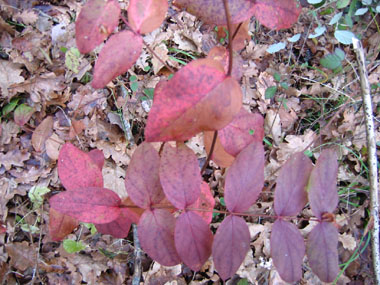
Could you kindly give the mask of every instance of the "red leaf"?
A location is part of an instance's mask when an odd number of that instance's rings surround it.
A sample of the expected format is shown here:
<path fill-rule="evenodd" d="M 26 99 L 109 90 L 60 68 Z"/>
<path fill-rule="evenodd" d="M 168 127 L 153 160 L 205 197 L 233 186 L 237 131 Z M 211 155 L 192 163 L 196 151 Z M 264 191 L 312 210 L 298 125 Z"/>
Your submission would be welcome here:
<path fill-rule="evenodd" d="M 173 215 L 167 211 L 162 209 L 155 209 L 152 211 L 146 210 L 140 219 L 138 226 L 138 234 L 142 248 L 151 258 L 165 266 L 173 266 L 180 263 L 181 261 L 177 253 L 175 246 L 174 237 L 175 219 Z"/>
<path fill-rule="evenodd" d="M 90 155 L 82 151 L 70 143 L 64 144 L 59 153 L 58 162 L 58 174 L 61 181 L 66 190 L 70 191 L 77 188 L 92 187 L 103 187 L 103 181 L 102 172 L 98 165 L 94 162 Z"/>
<path fill-rule="evenodd" d="M 236 80 L 230 77 L 225 77 L 222 66 L 218 62 L 208 59 L 199 59 L 192 62 L 175 74 L 173 78 L 168 81 L 161 82 L 156 86 L 153 106 L 149 114 L 145 133 L 147 141 L 165 141 L 172 140 L 183 141 L 188 139 L 201 131 L 214 130 L 219 130 L 228 124 L 239 111 L 242 103 L 242 95 L 240 87 Z"/>
<path fill-rule="evenodd" d="M 239 268 L 242 262 L 243 262 L 250 247 L 250 235 L 248 227 L 243 218 L 231 215 L 226 217 L 220 225 L 215 235 L 213 244 L 212 253 L 215 267 L 222 279 L 225 280 L 233 276 Z"/>
<path fill-rule="evenodd" d="M 256 0 L 254 3 L 254 15 L 259 21 L 263 25 L 271 29 L 286 29 L 291 27 L 297 20 L 302 8 L 298 0 Z"/>
<path fill-rule="evenodd" d="M 61 240 L 69 234 L 77 227 L 79 226 L 79 224 L 78 220 L 74 218 L 67 215 L 62 214 L 50 207 L 49 212 L 49 232 L 50 236 L 53 241 L 59 241 Z"/>
<path fill-rule="evenodd" d="M 307 184 L 309 177 L 313 167 L 310 159 L 301 152 L 298 152 L 290 157 L 280 170 L 279 175 L 276 181 L 276 187 L 274 199 L 274 208 L 277 215 L 282 216 L 292 216 L 298 214 L 306 204 L 307 200 L 307 193 L 305 188 Z"/>
<path fill-rule="evenodd" d="M 220 142 L 219 136 L 218 136 L 215 144 L 213 153 L 211 157 L 212 160 L 219 166 L 225 168 L 231 166 L 235 159 L 235 157 L 227 153 Z M 206 151 L 209 155 L 211 147 L 214 134 L 214 132 L 204 132 L 204 143 Z"/>
<path fill-rule="evenodd" d="M 50 198 L 50 205 L 57 211 L 75 218 L 82 222 L 103 224 L 104 223 L 108 223 L 116 219 L 120 214 L 120 199 L 116 193 L 109 189 L 97 187 L 89 187 L 85 188 L 80 188 L 69 191 L 62 192 Z"/>
<path fill-rule="evenodd" d="M 96 89 L 104 87 L 113 79 L 129 70 L 140 56 L 142 49 L 142 38 L 141 36 L 130 31 L 123 31 L 111 36 L 102 49 L 95 64 L 94 71 L 94 77 L 92 83 L 91 82 L 92 87 Z"/>
<path fill-rule="evenodd" d="M 258 113 L 251 113 L 247 111 L 243 108 L 241 108 L 240 111 L 229 124 L 218 132 L 220 142 L 226 151 L 233 156 L 237 156 L 244 148 L 254 141 L 261 142 L 263 141 L 264 133 L 264 118 Z"/>
<path fill-rule="evenodd" d="M 47 116 L 37 127 L 34 131 L 32 137 L 32 144 L 35 150 L 38 152 L 42 151 L 45 147 L 45 143 L 48 138 L 52 135 L 53 129 L 53 125 L 54 121 L 52 116 Z"/>
<path fill-rule="evenodd" d="M 125 208 L 121 208 L 120 215 L 113 221 L 109 223 L 103 224 L 95 224 L 96 228 L 99 232 L 103 234 L 107 234 L 111 235 L 116 238 L 123 238 L 127 237 L 132 223 L 135 218 L 136 220 L 136 214 L 131 211 L 130 210 Z"/>
<path fill-rule="evenodd" d="M 212 220 L 214 205 L 215 207 L 215 200 L 211 193 L 209 185 L 205 182 L 203 181 L 201 185 L 201 191 L 198 199 L 192 204 L 188 206 L 188 209 L 192 209 L 196 210 L 194 212 L 201 216 L 204 221 L 208 224 L 210 224 Z M 200 210 L 205 210 L 203 211 L 196 211 L 197 209 Z"/>
<path fill-rule="evenodd" d="M 88 154 L 93 161 L 99 168 L 101 170 L 102 170 L 104 163 L 104 155 L 102 150 L 94 149 L 88 153 Z"/>
<path fill-rule="evenodd" d="M 177 146 L 175 149 L 166 143 L 162 152 L 159 173 L 160 179 L 162 187 L 167 198 L 177 209 L 184 209 L 189 205 L 195 202 L 199 196 L 202 182 L 202 178 L 200 174 L 200 170 L 197 158 L 193 151 L 184 144 Z"/>
<path fill-rule="evenodd" d="M 271 245 L 271 255 L 273 259 L 273 262 L 282 279 L 287 282 L 292 283 L 298 281 L 302 276 L 302 268 L 303 258 L 305 254 L 305 245 L 303 237 L 297 227 L 293 224 L 279 219 L 273 223 L 270 243 Z"/>
<path fill-rule="evenodd" d="M 207 223 L 198 215 L 194 212 L 190 211 L 181 214 L 177 219 L 175 229 L 175 243 L 177 251 L 182 261 L 191 269 L 198 272 L 211 254 L 213 235 Z"/>
<path fill-rule="evenodd" d="M 239 153 L 231 167 L 228 170 L 225 183 L 225 201 L 227 209 L 231 212 L 242 212 L 247 211 L 252 204 L 256 201 L 264 185 L 264 149 L 261 142 L 254 142 Z"/>
<path fill-rule="evenodd" d="M 218 61 L 223 65 L 225 73 L 229 72 L 228 71 L 229 59 L 229 53 L 227 49 L 225 47 L 221 46 L 214 46 L 210 51 L 207 56 L 207 58 Z M 241 80 L 243 73 L 243 60 L 239 54 L 234 52 L 233 57 L 233 62 L 232 77 L 239 81 Z"/>
<path fill-rule="evenodd" d="M 128 18 L 130 25 L 132 29 L 141 34 L 149 33 L 153 31 L 160 26 L 165 18 L 168 7 L 168 0 L 131 0 L 128 9 Z"/>
<path fill-rule="evenodd" d="M 195 15 L 205 22 L 210 24 L 223 25 L 227 25 L 225 14 L 225 10 L 224 6 L 223 1 L 219 0 L 176 0 L 174 4 L 175 5 L 181 8 L 185 8 L 187 12 Z M 232 23 L 237 23 L 242 22 L 250 18 L 253 14 L 254 5 L 253 2 L 255 1 L 247 0 L 228 0 L 228 6 Z"/>
<path fill-rule="evenodd" d="M 308 193 L 311 209 L 313 213 L 318 219 L 322 219 L 322 214 L 326 213 L 330 213 L 334 211 L 337 206 L 338 202 L 338 196 L 336 184 L 338 168 L 337 156 L 334 150 L 329 149 L 323 151 L 320 155 L 314 168 L 311 172 L 308 185 L 307 184 Z"/>
<path fill-rule="evenodd" d="M 334 281 L 336 277 L 339 272 L 338 253 L 337 247 L 338 245 L 338 232 L 332 223 L 322 222 L 315 226 L 310 233 L 307 240 L 307 255 L 311 269 L 318 276 L 321 281 L 326 282 L 330 282 Z"/>
<path fill-rule="evenodd" d="M 138 206 L 146 209 L 150 207 L 151 205 L 159 203 L 165 196 L 162 190 L 159 177 L 159 172 L 160 158 L 158 153 L 149 143 L 143 142 L 135 151 L 126 172 L 125 183 L 126 191 L 133 202 Z"/>
<path fill-rule="evenodd" d="M 120 14 L 120 7 L 117 0 L 90 0 L 83 7 L 79 15 L 75 25 L 76 31 L 76 41 L 78 49 L 82 53 L 88 53 L 105 40 L 108 36 L 118 25 Z"/>

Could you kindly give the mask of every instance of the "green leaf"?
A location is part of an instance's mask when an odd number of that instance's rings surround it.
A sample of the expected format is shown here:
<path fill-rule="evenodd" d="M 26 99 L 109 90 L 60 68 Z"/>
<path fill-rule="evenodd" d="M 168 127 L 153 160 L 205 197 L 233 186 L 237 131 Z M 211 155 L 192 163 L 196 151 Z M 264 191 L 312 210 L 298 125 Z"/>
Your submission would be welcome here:
<path fill-rule="evenodd" d="M 326 27 L 324 26 L 319 26 L 314 30 L 314 34 L 311 34 L 307 37 L 310 38 L 316 38 L 320 36 L 326 31 Z"/>
<path fill-rule="evenodd" d="M 301 35 L 302 34 L 297 34 L 289 38 L 287 38 L 288 41 L 293 43 L 298 41 L 300 39 Z"/>
<path fill-rule="evenodd" d="M 150 71 L 151 67 L 149 65 L 144 67 L 144 71 L 146 72 Z"/>
<path fill-rule="evenodd" d="M 39 233 L 40 229 L 37 226 L 31 225 L 25 223 L 21 225 L 21 229 L 25 232 L 29 232 L 33 234 Z"/>
<path fill-rule="evenodd" d="M 67 239 L 63 241 L 63 247 L 67 253 L 72 253 L 78 252 L 86 248 L 86 244 L 85 246 L 81 241 L 77 241 L 79 242 L 69 239 Z"/>
<path fill-rule="evenodd" d="M 138 82 L 132 82 L 130 86 L 132 91 L 135 92 L 138 90 Z"/>
<path fill-rule="evenodd" d="M 341 66 L 341 61 L 340 57 L 335 54 L 336 53 L 332 53 L 327 55 L 320 60 L 320 62 L 322 66 L 331 70 L 333 70 Z"/>
<path fill-rule="evenodd" d="M 343 61 L 345 58 L 345 53 L 342 49 L 338 48 L 335 49 L 335 54 Z"/>
<path fill-rule="evenodd" d="M 274 75 L 274 79 L 278 82 L 280 82 L 281 78 L 280 74 L 276 72 Z"/>
<path fill-rule="evenodd" d="M 220 200 L 220 202 L 222 206 L 226 206 L 224 199 L 224 197 L 221 197 Z"/>
<path fill-rule="evenodd" d="M 274 44 L 270 45 L 266 51 L 271 54 L 272 54 L 281 50 L 285 48 L 286 46 L 287 45 L 283 42 L 281 42 Z"/>
<path fill-rule="evenodd" d="M 263 141 L 263 142 L 269 146 L 270 147 L 272 147 L 273 146 L 271 142 L 266 138 L 264 136 Z"/>
<path fill-rule="evenodd" d="M 82 223 L 85 227 L 89 229 L 91 233 L 91 235 L 93 235 L 97 233 L 97 230 L 94 224 L 92 223 Z"/>
<path fill-rule="evenodd" d="M 309 158 L 313 157 L 313 152 L 309 150 L 307 150 L 303 152 L 305 153 L 304 154 L 309 157 L 311 157 Z"/>
<path fill-rule="evenodd" d="M 2 116 L 6 116 L 7 115 L 15 109 L 20 99 L 21 98 L 14 98 L 9 102 L 11 103 L 9 103 L 3 107 L 2 112 Z"/>
<path fill-rule="evenodd" d="M 239 280 L 237 284 L 238 285 L 248 285 L 249 284 L 247 279 L 245 278 L 240 280 Z"/>
<path fill-rule="evenodd" d="M 352 38 L 355 37 L 356 37 L 355 34 L 350 31 L 344 30 L 336 30 L 334 33 L 335 38 L 341 43 L 347 45 L 352 44 Z"/>
<path fill-rule="evenodd" d="M 131 75 L 129 79 L 130 81 L 131 82 L 137 81 L 137 76 L 133 75 L 132 76 Z"/>
<path fill-rule="evenodd" d="M 25 104 L 20 104 L 16 109 L 14 113 L 14 119 L 16 124 L 20 126 L 22 126 L 29 121 L 29 120 L 35 111 L 34 108 L 31 107 Z"/>
<path fill-rule="evenodd" d="M 28 194 L 28 196 L 31 201 L 33 205 L 33 209 L 36 209 L 40 207 L 43 203 L 43 196 L 51 191 L 48 187 L 33 186 L 29 191 Z"/>
<path fill-rule="evenodd" d="M 342 12 L 335 14 L 333 18 L 330 20 L 329 25 L 333 25 L 335 24 L 339 21 L 343 14 L 343 12 Z"/>
<path fill-rule="evenodd" d="M 152 100 L 154 95 L 154 88 L 147 88 L 143 90 L 143 92 L 148 98 Z"/>
<path fill-rule="evenodd" d="M 277 86 L 270 86 L 272 87 L 268 87 L 265 91 L 265 99 L 269 99 L 273 98 L 275 94 L 277 91 Z"/>
<path fill-rule="evenodd" d="M 281 82 L 280 85 L 283 89 L 288 90 L 289 86 L 288 86 L 287 82 Z"/>
<path fill-rule="evenodd" d="M 341 9 L 346 7 L 350 4 L 350 0 L 338 0 L 336 5 L 338 9 Z"/>
<path fill-rule="evenodd" d="M 65 54 L 65 65 L 67 68 L 75 73 L 77 73 L 79 72 L 80 60 L 79 62 L 80 57 L 80 53 L 78 49 L 74 47 L 71 47 Z"/>

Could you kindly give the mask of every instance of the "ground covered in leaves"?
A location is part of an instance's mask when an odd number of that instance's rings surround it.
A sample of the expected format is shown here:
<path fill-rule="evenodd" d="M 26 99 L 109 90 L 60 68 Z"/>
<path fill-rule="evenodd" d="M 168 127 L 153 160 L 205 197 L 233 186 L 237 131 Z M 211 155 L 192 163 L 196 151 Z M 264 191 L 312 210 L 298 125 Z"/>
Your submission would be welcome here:
<path fill-rule="evenodd" d="M 126 168 L 137 145 L 144 140 L 144 127 L 152 102 L 154 88 L 159 81 L 170 76 L 170 71 L 145 49 L 134 67 L 101 90 L 94 90 L 90 85 L 94 61 L 101 47 L 88 55 L 80 55 L 75 44 L 75 20 L 84 1 L 67 0 L 51 1 L 0 0 L 0 198 L 0 281 L 6 284 L 42 283 L 55 284 L 131 284 L 134 267 L 134 247 L 132 235 L 125 239 L 117 239 L 97 233 L 93 225 L 83 224 L 63 242 L 53 242 L 48 234 L 49 208 L 48 198 L 63 189 L 57 174 L 57 160 L 60 147 L 66 142 L 71 142 L 84 150 L 98 149 L 103 151 L 106 161 L 103 171 L 105 187 L 116 191 L 120 197 L 125 197 L 124 177 Z M 228 284 L 282 284 L 271 259 L 269 240 L 273 219 L 263 217 L 273 214 L 273 187 L 279 168 L 293 153 L 303 150 L 312 143 L 306 153 L 315 161 L 322 147 L 331 146 L 339 153 L 338 187 L 340 198 L 336 221 L 339 231 L 339 255 L 342 271 L 337 284 L 373 284 L 368 229 L 369 192 L 364 119 L 355 56 L 350 45 L 341 45 L 334 36 L 334 26 L 328 24 L 335 15 L 322 12 L 336 6 L 333 2 L 318 9 L 305 5 L 299 20 L 291 29 L 277 32 L 266 29 L 253 19 L 244 27 L 249 34 L 240 53 L 242 78 L 243 101 L 245 108 L 265 115 L 265 144 L 266 148 L 265 189 L 251 211 L 264 216 L 248 218 L 251 240 L 251 250 L 236 275 Z M 205 57 L 213 46 L 226 44 L 224 29 L 203 24 L 190 14 L 170 7 L 165 23 L 158 29 L 144 37 L 149 46 L 176 71 L 192 59 Z M 380 143 L 379 120 L 380 111 L 379 80 L 379 51 L 380 37 L 377 14 L 367 13 L 353 18 L 351 31 L 361 36 L 367 55 L 370 82 L 372 86 L 377 134 L 376 140 Z M 221 284 L 210 258 L 200 272 L 193 272 L 184 265 L 166 268 L 143 255 L 142 264 L 142 282 L 149 284 Z M 223 197 L 224 170 L 211 163 L 204 177 L 211 186 L 217 209 L 225 209 Z M 307 206 L 301 214 L 297 224 L 305 237 L 316 223 L 306 219 L 313 215 Z M 201 165 L 206 159 L 202 136 L 198 135 L 186 143 L 197 153 Z M 320 60 L 337 49 L 344 54 L 337 67 L 333 68 Z M 320 284 L 305 262 L 301 284 Z M 267 52 L 270 45 L 287 41 L 286 48 L 274 53 Z M 320 37 L 309 38 L 319 24 L 328 28 Z M 211 226 L 215 231 L 224 216 L 215 214 Z M 286 39 L 300 33 L 301 38 L 293 43 Z M 119 2 L 125 10 L 128 6 L 128 0 Z"/>

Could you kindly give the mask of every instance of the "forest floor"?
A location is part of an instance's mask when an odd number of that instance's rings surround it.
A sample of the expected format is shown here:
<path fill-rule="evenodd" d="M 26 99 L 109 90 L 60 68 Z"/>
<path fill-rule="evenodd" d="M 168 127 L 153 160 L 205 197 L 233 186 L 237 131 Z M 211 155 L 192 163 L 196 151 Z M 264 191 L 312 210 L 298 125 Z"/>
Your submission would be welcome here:
<path fill-rule="evenodd" d="M 132 232 L 125 240 L 97 233 L 93 225 L 82 224 L 65 239 L 75 240 L 78 252 L 69 253 L 62 243 L 53 241 L 49 235 L 49 197 L 63 190 L 57 171 L 57 160 L 60 148 L 67 141 L 86 151 L 97 149 L 102 150 L 106 159 L 103 171 L 105 187 L 114 190 L 122 197 L 126 196 L 124 184 L 125 171 L 136 146 L 144 140 L 144 127 L 152 103 L 153 91 L 159 81 L 170 76 L 170 71 L 145 49 L 133 68 L 109 84 L 106 89 L 94 90 L 90 85 L 94 62 L 101 47 L 86 55 L 80 55 L 75 44 L 75 20 L 84 1 L 67 0 L 50 1 L 0 0 L 0 283 L 5 284 L 131 284 L 134 266 L 134 248 Z M 351 45 L 343 45 L 334 36 L 335 25 L 329 23 L 341 11 L 349 24 L 347 28 L 362 39 L 367 57 L 374 109 L 377 146 L 380 142 L 380 56 L 380 39 L 379 18 L 375 9 L 354 17 L 362 2 L 356 0 L 357 6 L 338 9 L 335 1 L 328 1 L 321 8 L 305 5 L 297 23 L 289 30 L 272 31 L 262 26 L 253 18 L 248 26 L 249 36 L 240 52 L 241 56 L 243 103 L 246 108 L 261 113 L 265 118 L 266 186 L 273 185 L 281 165 L 294 153 L 302 150 L 313 142 L 306 154 L 315 162 L 322 148 L 333 147 L 339 155 L 338 188 L 340 201 L 336 213 L 336 222 L 339 229 L 339 259 L 342 270 L 336 284 L 374 284 L 371 260 L 371 249 L 367 225 L 369 220 L 369 190 L 365 125 L 356 58 Z M 195 58 L 204 58 L 213 46 L 226 44 L 223 29 L 203 24 L 190 14 L 170 7 L 167 18 L 161 27 L 144 37 L 149 46 L 176 71 Z M 265 218 L 250 218 L 251 249 L 238 272 L 227 284 L 283 284 L 273 264 L 270 254 L 270 233 L 273 220 Z M 195 273 L 184 265 L 164 267 L 143 254 L 142 265 L 142 283 L 151 284 L 222 284 L 210 258 L 200 271 Z M 216 209 L 224 209 L 223 191 L 224 171 L 212 162 L 204 178 L 209 183 L 216 202 Z M 273 213 L 273 188 L 266 187 L 252 210 L 265 215 Z M 204 164 L 206 157 L 202 133 L 186 143 Z M 322 284 L 304 261 L 302 279 L 298 284 Z M 311 221 L 297 224 L 303 235 L 307 236 L 315 223 Z M 319 36 L 311 37 L 318 25 L 326 27 L 326 31 Z M 215 214 L 211 226 L 215 230 L 223 218 Z M 285 48 L 272 53 L 267 52 L 281 42 L 286 44 Z M 36 128 L 48 118 L 54 122 L 46 128 Z M 299 217 L 310 216 L 310 208 L 306 207 Z M 293 43 L 287 39 L 298 34 L 301 38 Z M 129 1 L 119 1 L 122 8 L 126 9 Z M 332 57 L 337 48 L 343 58 Z"/>

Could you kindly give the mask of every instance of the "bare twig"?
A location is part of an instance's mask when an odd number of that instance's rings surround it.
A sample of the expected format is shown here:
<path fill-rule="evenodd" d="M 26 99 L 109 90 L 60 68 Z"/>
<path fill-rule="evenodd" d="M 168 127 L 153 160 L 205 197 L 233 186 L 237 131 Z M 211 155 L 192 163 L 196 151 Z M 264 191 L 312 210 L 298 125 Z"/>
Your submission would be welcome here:
<path fill-rule="evenodd" d="M 203 174 L 205 170 L 208 165 L 214 150 L 215 145 L 218 133 L 218 131 L 215 131 L 214 134 L 211 146 L 210 151 L 204 164 L 201 170 L 201 174 Z"/>
<path fill-rule="evenodd" d="M 142 272 L 141 255 L 142 250 L 141 249 L 140 243 L 138 237 L 137 230 L 137 226 L 138 225 L 134 224 L 132 226 L 133 231 L 134 247 L 134 254 L 135 258 L 134 265 L 134 271 L 133 276 L 132 285 L 139 285 L 140 283 L 141 276 Z"/>
<path fill-rule="evenodd" d="M 372 235 L 371 235 L 373 266 L 376 284 L 380 284 L 380 263 L 379 220 L 378 182 L 377 166 L 376 145 L 374 130 L 373 114 L 370 90 L 370 87 L 364 52 L 361 42 L 357 39 L 353 37 L 353 47 L 357 57 L 363 101 L 366 126 L 366 132 L 368 152 L 369 175 L 370 189 L 370 204 L 371 218 L 373 218 L 373 224 Z"/>
<path fill-rule="evenodd" d="M 230 14 L 227 0 L 223 0 L 225 11 L 226 18 L 228 31 L 228 40 L 229 58 L 229 62 L 227 76 L 231 76 L 232 72 L 233 62 L 233 41 L 232 28 L 232 24 L 230 18 Z"/>

